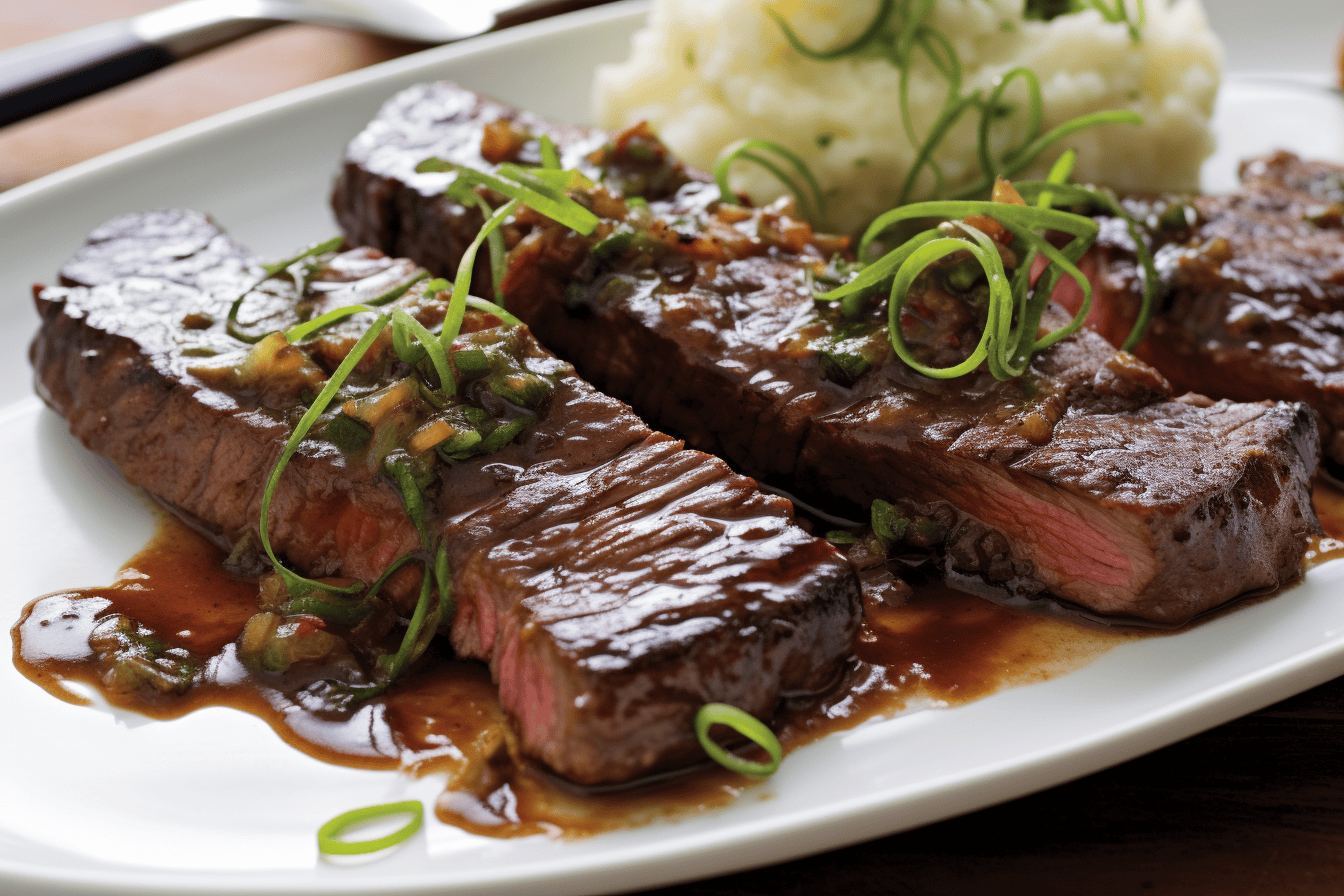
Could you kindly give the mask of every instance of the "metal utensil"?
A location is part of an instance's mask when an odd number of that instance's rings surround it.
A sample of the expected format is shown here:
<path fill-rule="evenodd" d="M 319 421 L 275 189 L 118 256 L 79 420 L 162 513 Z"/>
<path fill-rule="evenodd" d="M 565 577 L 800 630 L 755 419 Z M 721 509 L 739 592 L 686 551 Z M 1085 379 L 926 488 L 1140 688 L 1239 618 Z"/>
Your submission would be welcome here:
<path fill-rule="evenodd" d="M 133 79 L 178 61 L 283 22 L 329 25 L 433 44 L 457 40 L 489 31 L 504 19 L 523 20 L 547 12 L 593 4 L 596 0 L 326 0 L 186 0 L 158 10 L 0 52 L 0 127 Z"/>

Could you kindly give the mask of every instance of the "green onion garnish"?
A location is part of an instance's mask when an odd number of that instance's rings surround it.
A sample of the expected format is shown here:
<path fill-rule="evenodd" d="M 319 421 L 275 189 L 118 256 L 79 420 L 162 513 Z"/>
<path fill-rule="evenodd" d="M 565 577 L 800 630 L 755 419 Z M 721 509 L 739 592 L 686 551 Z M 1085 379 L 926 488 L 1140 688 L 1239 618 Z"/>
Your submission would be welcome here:
<path fill-rule="evenodd" d="M 546 135 L 542 135 L 539 140 L 541 154 L 542 156 L 542 168 L 547 169 L 559 170 L 562 166 L 558 150 L 552 139 Z"/>
<path fill-rule="evenodd" d="M 906 220 L 935 217 L 949 219 L 966 237 L 947 236 L 937 228 L 925 231 L 866 267 L 853 281 L 816 297 L 821 301 L 842 301 L 843 312 L 856 315 L 860 308 L 843 305 L 845 296 L 859 296 L 865 288 L 891 279 L 888 310 L 889 339 L 900 359 L 927 377 L 950 378 L 967 374 L 986 361 L 993 376 L 1004 381 L 1025 373 L 1032 354 L 1080 329 L 1091 307 L 1092 287 L 1075 264 L 1097 236 L 1099 226 L 1090 218 L 1057 210 L 1003 203 L 950 201 L 909 204 L 879 216 L 864 234 L 858 250 L 861 258 L 869 245 L 889 227 Z M 989 310 L 985 330 L 977 346 L 963 362 L 946 368 L 931 368 L 914 359 L 900 332 L 899 318 L 910 288 L 917 276 L 936 261 L 958 252 L 968 252 L 982 266 L 988 282 Z M 1064 273 L 1075 279 L 1084 295 L 1083 305 L 1070 323 L 1038 340 L 1036 330 L 1057 280 Z M 990 218 L 1014 234 L 1017 246 L 1026 256 L 1011 279 L 1007 276 L 997 244 L 981 231 L 959 219 L 974 215 Z M 1032 288 L 1026 276 L 1037 252 L 1051 262 Z M 1043 236 L 1044 231 L 1058 231 L 1074 237 L 1062 250 L 1054 248 Z"/>
<path fill-rule="evenodd" d="M 226 331 L 230 336 L 248 344 L 256 344 L 269 334 L 252 335 L 241 332 L 237 327 L 237 315 L 246 296 L 263 283 L 305 258 L 317 258 L 324 254 L 337 250 L 344 244 L 344 237 L 335 237 L 328 240 L 313 244 L 291 257 L 263 266 L 264 276 L 258 280 L 250 287 L 242 292 L 232 303 L 226 319 Z"/>
<path fill-rule="evenodd" d="M 490 216 L 464 253 L 458 268 L 448 309 L 444 320 L 439 338 L 445 352 L 450 351 L 452 343 L 459 333 L 465 313 L 467 299 L 472 281 L 476 254 L 484 241 L 502 225 L 505 220 L 515 212 L 523 202 L 515 198 L 504 204 Z"/>
<path fill-rule="evenodd" d="M 697 711 L 694 724 L 697 737 L 706 753 L 715 761 L 731 771 L 750 776 L 763 777 L 771 775 L 778 769 L 783 756 L 782 746 L 768 727 L 753 716 L 738 708 L 724 703 L 707 703 Z M 716 724 L 725 725 L 763 748 L 771 758 L 769 762 L 757 762 L 740 758 L 726 750 L 709 736 L 709 729 Z"/>
<path fill-rule="evenodd" d="M 401 308 L 393 311 L 394 330 L 393 334 L 394 350 L 400 359 L 414 366 L 423 357 L 427 355 L 433 365 L 438 378 L 440 391 L 451 396 L 455 391 L 455 380 L 444 348 L 439 338 Z"/>
<path fill-rule="evenodd" d="M 810 60 L 826 62 L 854 56 L 875 54 L 887 59 L 899 74 L 897 98 L 906 135 L 917 154 L 899 193 L 898 205 L 907 204 L 926 168 L 933 175 L 932 196 L 949 196 L 947 178 L 933 156 L 963 115 L 972 109 L 979 114 L 977 152 L 980 165 L 979 177 L 951 195 L 951 199 L 983 196 L 1000 177 L 1010 177 L 1022 171 L 1052 145 L 1081 129 L 1112 123 L 1140 124 L 1137 114 L 1120 110 L 1097 112 L 1075 118 L 1043 133 L 1043 104 L 1039 80 L 1032 70 L 1020 66 L 1001 75 L 987 96 L 979 90 L 964 92 L 963 68 L 950 39 L 926 23 L 934 4 L 933 0 L 907 0 L 900 4 L 900 22 L 889 22 L 898 9 L 894 0 L 882 0 L 872 20 L 854 40 L 832 49 L 820 50 L 807 45 L 780 14 L 768 9 L 794 50 Z M 910 101 L 910 68 L 916 52 L 922 53 L 946 81 L 943 106 L 922 138 L 914 129 Z M 1020 144 L 1006 148 L 997 159 L 990 150 L 990 125 L 1016 110 L 1003 97 L 1012 81 L 1021 81 L 1027 88 L 1026 127 Z M 1131 22 L 1125 0 L 1116 0 L 1113 8 L 1100 0 L 1066 0 L 1066 10 L 1037 11 L 1043 4 L 1027 1 L 1026 16 L 1044 19 L 1093 7 L 1109 22 L 1126 22 L 1133 40 L 1138 41 L 1144 20 L 1143 0 L 1138 0 L 1138 20 Z M 800 191 L 785 181 L 800 198 Z M 724 201 L 733 202 L 725 190 Z"/>
<path fill-rule="evenodd" d="M 380 851 L 402 843 L 419 831 L 423 824 L 424 808 L 418 799 L 358 808 L 341 814 L 331 819 L 320 827 L 317 836 L 319 851 L 326 855 L 360 855 Z M 406 824 L 392 833 L 375 839 L 360 841 L 350 841 L 342 839 L 342 835 L 352 828 L 369 822 L 404 814 L 410 816 Z"/>
<path fill-rule="evenodd" d="M 263 268 L 268 278 L 276 275 L 290 266 L 306 258 L 319 256 L 328 252 L 334 251 L 344 244 L 344 237 L 334 237 L 330 239 L 310 245 L 292 257 L 264 265 Z"/>
<path fill-rule="evenodd" d="M 503 240 L 503 236 L 497 228 L 491 228 L 486 238 L 486 244 L 490 254 L 493 291 L 496 299 L 503 299 L 501 286 L 504 274 L 506 248 Z M 446 191 L 446 195 L 465 206 L 475 205 L 487 221 L 495 213 L 485 198 L 476 192 L 472 183 L 466 179 L 457 179 Z M 445 282 L 444 289 L 449 285 Z"/>
<path fill-rule="evenodd" d="M 292 344 L 299 342 L 313 335 L 326 327 L 352 316 L 360 311 L 371 311 L 399 299 L 415 285 L 429 277 L 428 272 L 422 269 L 408 279 L 365 303 L 359 303 L 341 307 L 299 324 L 284 332 L 286 340 Z"/>
<path fill-rule="evenodd" d="M 390 683 L 400 677 L 409 666 L 421 656 L 436 633 L 443 619 L 449 617 L 453 608 L 452 577 L 447 558 L 446 545 L 440 544 L 432 564 L 423 576 L 419 598 L 398 652 L 379 658 L 378 670 L 383 680 Z"/>
<path fill-rule="evenodd" d="M 453 616 L 452 574 L 445 545 L 427 526 L 425 496 L 406 452 L 394 452 L 384 460 L 383 469 L 397 487 L 420 540 L 419 550 L 395 560 L 367 592 L 361 583 L 340 587 L 306 578 L 282 565 L 270 541 L 270 510 L 280 479 L 299 447 L 382 332 L 391 326 L 393 350 L 401 361 L 419 370 L 421 391 L 435 407 L 443 408 L 458 386 L 449 356 L 468 307 L 494 314 L 510 326 L 521 326 L 521 321 L 498 305 L 469 295 L 476 254 L 483 244 L 490 244 L 497 282 L 503 267 L 503 240 L 497 229 L 524 203 L 536 203 L 539 211 L 587 236 L 599 219 L 565 193 L 589 182 L 577 172 L 555 170 L 560 156 L 549 138 L 542 138 L 542 155 L 549 168 L 526 170 L 505 164 L 495 176 L 429 159 L 419 170 L 454 170 L 459 176 L 449 192 L 463 202 L 478 202 L 488 218 L 460 262 L 440 333 L 433 333 L 401 307 L 382 312 L 349 351 L 295 427 L 269 477 L 262 497 L 259 526 L 260 542 L 291 597 L 289 603 L 335 618 L 356 620 L 366 614 L 371 601 L 393 572 L 410 562 L 423 563 L 424 571 L 417 603 L 397 651 L 379 657 L 372 685 L 334 685 L 348 699 L 365 699 L 382 692 L 422 655 L 443 621 Z M 429 276 L 420 270 L 414 276 L 367 303 L 342 307 L 293 327 L 282 335 L 291 343 L 311 337 L 320 330 L 360 312 L 376 313 Z M 473 437 L 480 453 L 496 450 L 517 436 L 528 424 L 530 418 L 503 423 L 484 436 L 468 431 L 463 437 Z M 268 278 L 308 256 L 316 257 L 341 245 L 339 240 L 317 244 L 296 257 L 264 268 Z M 474 187 L 482 185 L 512 198 L 493 212 Z M 434 279 L 423 286 L 427 296 L 448 290 L 447 280 Z M 243 297 L 238 298 L 231 308 L 229 331 L 244 341 L 258 341 L 233 331 L 233 321 Z M 433 386 L 422 362 L 428 359 L 438 386 Z M 338 596 L 335 600 L 313 596 L 322 593 Z M 358 602 L 338 597 L 361 595 Z"/>
<path fill-rule="evenodd" d="M 824 228 L 826 213 L 825 197 L 819 183 L 804 161 L 789 149 L 775 142 L 761 139 L 747 140 L 743 139 L 730 144 L 719 154 L 712 173 L 720 192 L 720 201 L 736 205 L 738 201 L 728 182 L 729 171 L 733 163 L 739 159 L 754 162 L 767 170 L 794 194 L 802 205 L 804 217 Z M 775 161 L 762 152 L 768 152 L 783 159 L 791 165 L 798 174 L 806 188 Z"/>
<path fill-rule="evenodd" d="M 584 235 L 590 234 L 600 220 L 594 213 L 568 198 L 565 191 L 583 186 L 586 178 L 577 171 L 557 171 L 549 169 L 527 169 L 517 165 L 503 164 L 493 174 L 432 157 L 417 164 L 416 172 L 456 172 L 459 180 L 481 185 L 502 195 L 519 200 L 539 213 Z"/>
<path fill-rule="evenodd" d="M 523 322 L 518 318 L 499 305 L 473 296 L 468 296 L 466 302 L 467 306 L 477 310 L 493 314 L 498 317 L 506 324 L 516 327 L 524 326 Z"/>
<path fill-rule="evenodd" d="M 1050 2 L 1043 0 L 1026 0 L 1024 8 L 1024 18 L 1033 18 L 1047 21 L 1061 15 L 1078 12 L 1089 8 L 1097 10 L 1104 20 L 1112 24 L 1123 23 L 1127 26 L 1132 41 L 1137 43 L 1141 37 L 1140 31 L 1145 22 L 1144 0 L 1136 0 L 1137 18 L 1131 22 L 1126 0 L 1116 0 L 1113 7 L 1101 0 L 1054 0 Z"/>
<path fill-rule="evenodd" d="M 828 50 L 817 50 L 805 44 L 780 13 L 772 9 L 765 10 L 778 23 L 792 47 L 799 53 L 807 58 L 817 61 L 833 61 L 860 52 L 877 38 L 894 7 L 894 0 L 881 0 L 873 18 L 861 33 L 850 42 Z"/>
<path fill-rule="evenodd" d="M 416 165 L 417 172 L 452 172 L 458 176 L 445 192 L 457 202 L 477 202 L 487 220 L 463 255 L 454 281 L 452 297 L 439 339 L 446 353 L 459 332 L 463 315 L 468 304 L 476 256 L 482 244 L 489 242 L 497 299 L 503 266 L 503 243 L 496 231 L 523 204 L 584 236 L 591 234 L 601 220 L 598 216 L 568 196 L 568 191 L 590 186 L 591 182 L 579 172 L 558 169 L 559 157 L 552 140 L 542 137 L 542 149 L 545 168 L 529 168 L 507 163 L 499 165 L 493 174 L 436 158 L 427 159 Z M 473 193 L 478 185 L 507 197 L 511 200 L 492 212 L 482 198 Z M 489 310 L 504 310 L 491 305 Z M 510 315 L 506 321 L 517 321 Z"/>
<path fill-rule="evenodd" d="M 1139 314 L 1121 348 L 1126 351 L 1132 351 L 1142 338 L 1155 310 L 1157 291 L 1160 283 L 1154 259 L 1140 231 L 1139 225 L 1110 191 L 1059 183 L 1052 179 L 1041 182 L 1021 182 L 1015 185 L 1025 201 L 1049 202 L 1063 200 L 1060 204 L 1098 207 L 1123 220 L 1136 249 L 1138 258 L 1144 271 L 1144 287 Z"/>
<path fill-rule="evenodd" d="M 1004 381 L 1025 373 L 1034 354 L 1080 330 L 1090 310 L 1093 296 L 1091 284 L 1076 264 L 1094 241 L 1100 228 L 1092 218 L 1049 207 L 1056 202 L 1073 206 L 1100 207 L 1125 220 L 1145 271 L 1145 287 L 1140 313 L 1122 348 L 1129 351 L 1138 343 L 1152 315 L 1158 279 L 1151 256 L 1133 219 L 1111 194 L 1065 183 L 1073 157 L 1067 153 L 1053 168 L 1047 181 L 1020 183 L 1017 190 L 1024 202 L 1036 201 L 1036 205 L 956 200 L 910 204 L 882 214 L 868 227 L 858 247 L 859 258 L 887 230 L 900 222 L 925 218 L 946 218 L 962 235 L 950 235 L 946 228 L 925 230 L 863 269 L 852 281 L 815 297 L 820 301 L 840 301 L 843 315 L 857 317 L 872 288 L 890 280 L 888 307 L 888 337 L 898 356 L 916 371 L 933 378 L 952 378 L 972 372 L 983 362 L 994 377 Z M 927 267 L 955 253 L 969 253 L 983 269 L 988 287 L 988 317 L 980 341 L 961 363 L 945 368 L 928 367 L 915 359 L 900 331 L 900 314 L 915 280 Z M 1083 302 L 1068 324 L 1038 337 L 1039 322 L 1061 276 L 1073 278 L 1083 293 Z M 1011 277 L 1005 269 L 999 246 L 980 230 L 961 219 L 971 216 L 991 218 L 1014 235 L 1012 248 L 1019 262 Z M 1052 231 L 1073 237 L 1062 249 L 1054 247 L 1044 235 Z M 1039 256 L 1048 262 L 1033 285 L 1030 271 Z"/>
<path fill-rule="evenodd" d="M 1142 123 L 1142 117 L 1130 111 L 1118 110 L 1089 113 L 1062 123 L 1042 135 L 1043 101 L 1039 80 L 1033 70 L 1017 66 L 1002 75 L 984 103 L 978 129 L 977 153 L 981 164 L 981 178 L 954 194 L 954 198 L 966 198 L 981 195 L 992 187 L 997 178 L 1011 178 L 1027 167 L 1052 145 L 1075 132 L 1098 125 L 1120 123 L 1138 125 Z M 1006 151 L 997 161 L 992 158 L 989 148 L 990 126 L 994 117 L 988 111 L 1007 107 L 1002 98 L 1009 84 L 1016 79 L 1021 79 L 1028 89 L 1028 122 L 1027 135 L 1021 144 Z M 914 182 L 907 181 L 906 195 Z"/>
<path fill-rule="evenodd" d="M 315 590 L 343 594 L 354 594 L 364 589 L 359 583 L 343 588 L 311 580 L 294 572 L 281 563 L 274 551 L 269 538 L 269 517 L 270 505 L 282 474 L 301 443 L 314 424 L 331 403 L 340 387 L 391 319 L 391 314 L 385 313 L 380 315 L 347 355 L 294 429 L 269 477 L 261 502 L 259 522 L 259 533 L 263 548 L 278 573 L 282 576 L 289 591 L 295 597 L 303 596 Z"/>

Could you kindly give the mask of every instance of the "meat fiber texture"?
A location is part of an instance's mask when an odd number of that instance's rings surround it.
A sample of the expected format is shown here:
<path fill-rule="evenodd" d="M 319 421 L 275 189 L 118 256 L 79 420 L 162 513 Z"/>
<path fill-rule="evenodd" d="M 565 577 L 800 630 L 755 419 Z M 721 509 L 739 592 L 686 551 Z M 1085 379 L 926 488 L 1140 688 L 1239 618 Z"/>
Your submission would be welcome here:
<path fill-rule="evenodd" d="M 804 269 L 815 269 L 824 252 L 743 237 L 726 256 L 704 261 L 695 231 L 710 232 L 717 194 L 704 175 L 684 170 L 662 194 L 646 193 L 655 214 L 685 235 L 685 249 L 666 252 L 657 265 L 633 269 L 575 252 L 557 226 L 536 225 L 512 249 L 504 283 L 506 301 L 548 346 L 601 388 L 630 402 L 641 415 L 751 475 L 784 486 L 819 504 L 867 508 L 874 499 L 906 499 L 948 523 L 944 567 L 953 580 L 1031 595 L 1047 593 L 1094 612 L 1174 625 L 1238 596 L 1280 587 L 1300 576 L 1305 539 L 1320 530 L 1310 505 L 1309 483 L 1319 456 L 1316 415 L 1305 404 L 1212 402 L 1194 394 L 1178 397 L 1160 373 L 1089 332 L 1079 333 L 1038 356 L 1025 377 L 1001 383 L 982 372 L 952 381 L 926 379 L 890 355 L 850 384 L 826 378 L 818 352 L 799 348 L 795 337 L 816 323 L 817 313 Z M 433 269 L 448 270 L 457 262 L 451 251 L 480 219 L 440 195 L 446 179 L 415 174 L 415 164 L 429 155 L 480 165 L 483 129 L 489 122 L 514 121 L 518 131 L 550 134 L 584 164 L 593 146 L 624 139 L 547 124 L 444 83 L 411 88 L 393 99 L 351 144 L 332 201 L 340 223 L 358 240 L 410 255 Z M 778 216 L 746 223 L 738 231 L 786 226 Z"/>
<path fill-rule="evenodd" d="M 1148 230 L 1162 286 L 1160 308 L 1136 351 L 1182 388 L 1236 400 L 1286 399 L 1306 402 L 1320 412 L 1325 424 L 1325 453 L 1336 463 L 1344 463 L 1344 220 L 1344 166 L 1304 161 L 1286 152 L 1245 163 L 1242 188 L 1228 195 L 1132 202 L 1140 219 L 1177 223 Z M 1088 322 L 1113 341 L 1123 341 L 1142 293 L 1132 238 L 1116 219 L 1104 219 L 1103 234 L 1092 257 L 1096 267 L 1097 311 Z M 1185 206 L 1189 215 L 1162 214 L 1169 208 Z"/>
<path fill-rule="evenodd" d="M 450 636 L 459 655 L 487 660 L 525 755 L 580 784 L 614 784 L 704 758 L 692 729 L 695 712 L 706 701 L 728 702 L 768 720 L 785 697 L 812 694 L 832 687 L 851 651 L 861 611 L 858 584 L 847 563 L 830 545 L 794 526 L 788 502 L 763 494 L 720 461 L 649 429 L 624 405 L 595 391 L 570 371 L 524 435 L 495 453 L 442 467 L 430 514 L 449 547 L 457 609 Z M 187 212 L 156 212 L 119 218 L 98 229 L 62 272 L 63 286 L 36 290 L 42 326 L 30 350 L 40 393 L 88 448 L 114 461 L 129 479 L 229 543 L 256 531 L 263 486 L 298 415 L 294 408 L 261 404 L 255 391 L 216 389 L 191 372 L 213 350 L 215 362 L 245 348 L 223 331 L 230 302 L 260 279 L 259 262 L 203 216 Z M 372 580 L 394 559 L 420 545 L 391 480 L 351 462 L 329 442 L 310 441 L 295 455 L 274 498 L 270 532 L 277 550 L 300 572 Z M 414 267 L 364 250 L 337 257 L 332 267 L 350 272 L 340 302 L 368 301 Z M 248 316 L 296 299 L 273 281 L 248 296 Z M 524 333 L 524 347 L 538 357 L 550 357 Z"/>

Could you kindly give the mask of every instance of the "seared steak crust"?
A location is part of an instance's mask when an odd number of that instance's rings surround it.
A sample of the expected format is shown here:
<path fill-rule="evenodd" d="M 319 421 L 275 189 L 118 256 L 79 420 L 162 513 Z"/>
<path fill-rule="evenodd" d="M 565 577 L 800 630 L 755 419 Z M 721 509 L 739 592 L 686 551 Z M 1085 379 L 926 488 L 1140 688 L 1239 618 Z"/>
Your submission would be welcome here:
<path fill-rule="evenodd" d="M 692 718 L 703 702 L 726 701 L 768 720 L 783 697 L 819 692 L 833 685 L 852 647 L 861 608 L 856 577 L 834 548 L 793 526 L 788 502 L 762 494 L 722 462 L 651 430 L 619 402 L 599 393 L 557 363 L 560 384 L 523 435 L 494 453 L 442 466 L 431 515 L 449 547 L 457 609 L 450 636 L 458 654 L 488 660 L 525 754 L 578 783 L 608 785 L 702 758 Z M 30 349 L 40 393 L 88 448 L 109 458 L 134 482 L 229 542 L 256 531 L 263 485 L 302 407 L 264 404 L 255 390 L 213 387 L 200 366 L 205 358 L 216 368 L 247 349 L 223 332 L 229 303 L 261 276 L 258 261 L 206 219 L 192 213 L 160 212 L 121 217 L 100 228 L 62 272 L 63 286 L 36 290 L 42 326 Z M 307 441 L 283 477 L 272 508 L 271 537 L 279 552 L 307 574 L 372 579 L 420 542 L 390 479 L 351 460 L 329 441 Z M 414 269 L 409 263 L 358 250 L 336 257 L 325 275 L 346 303 L 376 296 Z M 295 302 L 292 286 L 249 294 L 247 317 Z M 523 351 L 549 359 L 524 331 Z"/>
<path fill-rule="evenodd" d="M 1136 353 L 1164 372 L 1178 387 L 1245 402 L 1266 399 L 1304 401 L 1316 409 L 1325 421 L 1325 454 L 1344 464 L 1344 268 L 1344 166 L 1302 160 L 1284 151 L 1242 165 L 1243 187 L 1227 196 L 1200 196 L 1189 201 L 1190 220 L 1148 231 L 1162 281 L 1163 302 Z M 1131 238 L 1113 221 L 1103 222 L 1103 235 L 1095 251 L 1099 303 L 1105 312 L 1096 319 L 1097 328 L 1113 341 L 1122 341 L 1142 295 Z M 1135 201 L 1130 206 L 1144 219 L 1158 203 Z"/>
<path fill-rule="evenodd" d="M 503 286 L 508 304 L 545 342 L 600 387 L 627 400 L 646 418 L 759 478 L 779 483 L 818 503 L 866 508 L 876 499 L 906 499 L 944 524 L 947 572 L 1029 594 L 1046 591 L 1096 612 L 1176 624 L 1241 594 L 1278 586 L 1299 576 L 1304 539 L 1318 529 L 1309 501 L 1309 482 L 1319 452 L 1316 416 L 1301 403 L 1240 404 L 1176 397 L 1158 372 L 1086 332 L 1039 355 L 1026 377 L 1002 384 L 983 372 L 949 382 L 926 378 L 888 356 L 848 382 L 827 369 L 827 357 L 807 341 L 828 326 L 812 299 L 808 276 L 824 260 L 814 243 L 789 245 L 795 224 L 784 214 L 760 213 L 731 231 L 704 176 L 678 169 L 669 189 L 645 193 L 661 226 L 683 236 L 650 261 L 648 252 L 600 253 L 562 228 L 540 222 L 518 227 Z M 413 88 L 393 99 L 350 147 L 332 202 L 343 228 L 371 243 L 414 253 L 417 246 L 436 247 L 416 260 L 446 272 L 457 262 L 451 249 L 479 219 L 439 195 L 446 178 L 414 174 L 415 164 L 428 154 L 481 165 L 482 136 L 498 120 L 564 137 L 565 133 L 444 83 Z M 603 141 L 602 134 L 572 136 L 585 149 Z M 881 307 L 867 323 L 886 319 Z"/>

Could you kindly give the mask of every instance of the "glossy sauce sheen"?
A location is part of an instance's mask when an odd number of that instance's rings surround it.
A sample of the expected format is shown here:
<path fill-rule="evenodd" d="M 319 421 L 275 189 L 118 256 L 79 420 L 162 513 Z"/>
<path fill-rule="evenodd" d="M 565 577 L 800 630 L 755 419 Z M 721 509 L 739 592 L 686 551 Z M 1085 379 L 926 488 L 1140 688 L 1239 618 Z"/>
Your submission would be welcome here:
<path fill-rule="evenodd" d="M 702 702 L 711 698 L 768 718 L 786 694 L 824 692 L 836 683 L 863 617 L 860 586 L 841 553 L 792 524 L 788 502 L 762 493 L 724 462 L 648 428 L 629 408 L 592 388 L 522 329 L 473 308 L 465 314 L 451 353 L 471 352 L 451 397 L 408 373 L 388 330 L 373 341 L 303 450 L 284 454 L 306 394 L 342 363 L 373 320 L 364 311 L 297 345 L 266 335 L 251 348 L 230 334 L 234 296 L 243 294 L 238 327 L 276 331 L 319 309 L 375 302 L 405 287 L 389 310 L 436 328 L 450 310 L 446 292 L 371 249 L 315 256 L 311 276 L 268 278 L 260 261 L 199 212 L 163 210 L 119 216 L 96 230 L 61 272 L 68 286 L 42 288 L 36 299 L 43 322 L 31 351 L 39 394 L 69 421 L 72 435 L 166 505 L 242 550 L 236 568 L 255 570 L 249 540 L 269 494 L 269 547 L 310 575 L 373 582 L 398 559 L 443 550 L 457 596 L 449 640 L 457 656 L 487 661 L 516 738 L 508 749 L 586 786 L 619 784 L 695 762 L 703 756 L 692 722 Z M 192 684 L 198 665 L 119 615 L 95 629 L 114 680 L 145 680 L 174 692 Z M 252 626 L 246 653 L 273 667 L 288 664 L 286 638 L 338 649 L 313 620 L 293 620 L 272 640 L 265 617 Z M 406 567 L 380 593 L 406 620 L 417 602 L 417 570 Z M 413 522 L 399 485 L 408 470 L 424 498 L 423 534 Z M 349 658 L 315 687 L 331 690 L 366 679 Z M 354 638 L 356 654 L 394 618 L 378 609 Z M 434 438 L 467 439 L 454 451 Z M 282 453 L 285 475 L 268 484 Z M 755 595 L 768 581 L 770 601 Z"/>
<path fill-rule="evenodd" d="M 711 177 L 683 166 L 639 126 L 613 136 L 551 124 L 442 81 L 409 88 L 385 104 L 372 124 L 350 144 L 331 200 L 338 220 L 352 241 L 411 258 L 434 271 L 455 271 L 462 238 L 478 230 L 478 216 L 441 196 L 441 185 L 414 167 L 428 154 L 478 168 L 496 163 L 489 134 L 506 120 L 517 134 L 551 136 L 563 154 L 625 194 L 645 198 L 633 208 L 599 185 L 585 194 L 603 222 L 586 238 L 541 216 L 521 217 L 499 288 L 503 300 L 546 346 L 573 362 L 585 381 L 627 403 L 652 425 L 729 462 L 740 471 L 840 515 L 862 513 L 877 499 L 909 503 L 916 514 L 936 513 L 948 546 L 941 559 L 948 575 L 969 573 L 1024 598 L 1050 593 L 1094 613 L 1177 626 L 1250 590 L 1278 588 L 1300 575 L 1303 539 L 1310 533 L 1310 480 L 1319 450 L 1316 418 L 1305 405 L 1180 402 L 1165 378 L 1088 330 L 1080 331 L 1035 356 L 1025 377 L 1001 382 L 983 369 L 955 379 L 925 378 L 889 350 L 885 302 L 879 301 L 856 319 L 813 299 L 809 284 L 848 276 L 824 267 L 836 249 L 781 206 L 750 210 L 722 203 Z M 936 366 L 961 360 L 963 348 L 980 339 L 976 292 L 923 288 L 902 319 L 908 348 Z M 609 227 L 632 235 L 630 245 L 602 243 Z M 1068 316 L 1055 309 L 1040 320 L 1051 329 L 1065 325 Z M 589 156 L 590 141 L 606 139 L 611 149 Z"/>
<path fill-rule="evenodd" d="M 484 665 L 433 653 L 384 696 L 345 713 L 299 709 L 296 700 L 303 687 L 323 677 L 320 667 L 286 675 L 248 671 L 237 659 L 234 642 L 247 619 L 257 611 L 257 583 L 227 575 L 219 548 L 172 517 L 164 517 L 155 538 L 123 568 L 112 585 L 49 595 L 32 602 L 12 631 L 15 664 L 26 676 L 63 700 L 86 702 L 65 682 L 82 682 L 99 690 L 111 704 L 159 719 L 172 719 L 209 704 L 229 706 L 263 717 L 286 742 L 321 761 L 373 769 L 402 769 L 416 775 L 443 774 L 447 782 L 434 810 L 441 821 L 489 836 L 582 836 L 726 805 L 751 785 L 749 780 L 713 766 L 608 792 L 580 791 L 540 770 L 510 760 L 506 719 Z M 787 749 L 874 718 L 916 709 L 959 705 L 1011 686 L 1044 680 L 1081 667 L 1117 643 L 1171 631 L 1091 624 L 1070 615 L 1024 612 L 942 586 L 922 586 L 902 606 L 870 604 L 845 686 L 822 702 L 785 708 L 775 726 Z M 189 692 L 164 696 L 148 688 L 122 693 L 101 686 L 101 670 L 87 640 L 95 623 L 111 613 L 122 613 L 155 630 L 164 641 L 210 659 Z M 1344 489 L 1324 479 L 1317 484 L 1314 501 L 1327 535 L 1312 542 L 1305 557 L 1309 565 L 1344 555 Z"/>

